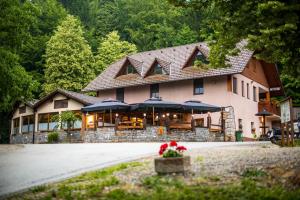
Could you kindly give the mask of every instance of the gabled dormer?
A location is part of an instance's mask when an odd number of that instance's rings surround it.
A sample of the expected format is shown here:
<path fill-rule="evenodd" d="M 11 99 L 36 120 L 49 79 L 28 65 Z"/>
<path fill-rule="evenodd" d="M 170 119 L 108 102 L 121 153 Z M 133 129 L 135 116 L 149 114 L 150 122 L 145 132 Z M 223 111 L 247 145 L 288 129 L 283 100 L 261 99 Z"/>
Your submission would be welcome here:
<path fill-rule="evenodd" d="M 204 51 L 202 51 L 198 46 L 196 47 L 195 47 L 193 51 L 188 58 L 184 64 L 182 68 L 182 69 L 188 67 L 196 66 L 200 67 L 204 65 L 208 65 L 209 63 L 209 61 L 207 57 L 204 53 Z"/>
<path fill-rule="evenodd" d="M 154 75 L 169 75 L 170 69 L 170 63 L 162 60 L 158 58 L 155 58 L 150 67 L 145 74 L 144 77 Z"/>
<path fill-rule="evenodd" d="M 119 76 L 125 75 L 136 74 L 140 75 L 141 73 L 142 66 L 142 62 L 140 62 L 134 59 L 127 57 L 126 57 L 125 61 L 123 63 L 120 68 L 119 72 L 116 74 L 115 78 L 117 78 Z"/>

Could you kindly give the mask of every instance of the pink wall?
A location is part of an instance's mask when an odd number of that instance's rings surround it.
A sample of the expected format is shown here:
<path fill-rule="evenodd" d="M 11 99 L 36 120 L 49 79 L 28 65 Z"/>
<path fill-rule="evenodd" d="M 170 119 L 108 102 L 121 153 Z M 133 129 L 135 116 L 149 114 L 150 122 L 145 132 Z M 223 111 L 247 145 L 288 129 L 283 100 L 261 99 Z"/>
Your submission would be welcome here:
<path fill-rule="evenodd" d="M 112 90 L 103 90 L 98 92 L 98 97 L 102 100 L 108 99 L 109 98 L 116 99 L 116 94 L 115 89 L 110 89 Z"/>
<path fill-rule="evenodd" d="M 125 88 L 124 95 L 124 101 L 127 103 L 139 103 L 144 101 L 150 98 L 150 86 L 148 85 L 141 85 L 143 86 L 139 86 L 133 87 Z"/>
<path fill-rule="evenodd" d="M 193 95 L 193 80 L 186 80 L 159 84 L 159 93 L 163 100 L 167 100 L 181 103 L 188 100 L 198 100 L 210 104 L 220 106 L 234 106 L 236 128 L 238 128 L 238 119 L 242 119 L 244 136 L 248 137 L 252 137 L 251 130 L 251 122 L 254 122 L 254 127 L 255 125 L 257 135 L 259 135 L 260 129 L 259 130 L 260 123 L 259 118 L 255 115 L 258 111 L 259 87 L 268 90 L 268 89 L 261 85 L 240 74 L 232 76 L 236 77 L 238 82 L 237 87 L 237 94 L 227 91 L 227 76 L 223 76 L 207 78 L 204 79 L 204 94 L 200 95 Z M 150 97 L 150 88 L 148 84 L 143 86 L 138 86 L 125 88 L 125 102 L 130 103 L 136 103 L 144 101 Z M 105 99 L 106 98 L 116 98 L 115 90 L 99 91 L 99 98 Z M 212 123 L 219 124 L 220 117 L 220 113 L 212 113 Z M 257 90 L 257 102 L 253 101 L 253 86 L 256 86 Z M 241 82 L 243 79 L 245 86 L 245 97 L 242 96 L 241 91 Z M 247 100 L 246 93 L 246 84 L 249 83 L 250 89 L 249 93 L 251 98 Z M 203 115 L 205 119 L 207 115 Z"/>

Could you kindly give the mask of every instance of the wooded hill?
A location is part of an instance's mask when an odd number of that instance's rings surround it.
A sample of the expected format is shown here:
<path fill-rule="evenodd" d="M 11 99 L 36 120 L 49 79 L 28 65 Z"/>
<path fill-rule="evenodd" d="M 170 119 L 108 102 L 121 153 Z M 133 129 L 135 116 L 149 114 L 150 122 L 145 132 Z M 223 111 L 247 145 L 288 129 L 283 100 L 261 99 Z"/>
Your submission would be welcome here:
<path fill-rule="evenodd" d="M 8 142 L 9 115 L 15 102 L 39 97 L 58 87 L 75 91 L 79 91 L 108 65 L 118 59 L 130 53 L 203 41 L 210 42 L 211 50 L 210 61 L 211 67 L 224 67 L 225 54 L 236 53 L 234 47 L 236 43 L 245 38 L 249 41 L 249 48 L 256 51 L 256 57 L 260 59 L 278 64 L 285 90 L 287 95 L 292 96 L 296 105 L 300 105 L 300 81 L 299 77 L 300 71 L 299 13 L 300 5 L 296 0 L 281 1 L 255 0 L 250 1 L 188 0 L 56 0 L 0 0 L 1 9 L 0 18 L 0 72 L 1 76 L 0 83 L 0 120 L 1 142 Z"/>

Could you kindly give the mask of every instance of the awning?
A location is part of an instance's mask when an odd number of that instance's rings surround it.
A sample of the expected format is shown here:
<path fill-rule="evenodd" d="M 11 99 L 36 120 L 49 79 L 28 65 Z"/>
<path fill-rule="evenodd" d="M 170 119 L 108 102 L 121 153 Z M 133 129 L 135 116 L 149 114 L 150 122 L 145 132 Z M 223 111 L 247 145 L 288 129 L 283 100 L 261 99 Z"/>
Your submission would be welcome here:
<path fill-rule="evenodd" d="M 183 109 L 185 110 L 189 110 L 196 113 L 216 112 L 221 111 L 221 107 L 208 104 L 204 103 L 203 103 L 200 101 L 192 100 L 188 100 L 190 101 L 185 101 L 182 105 Z"/>
<path fill-rule="evenodd" d="M 169 101 L 165 101 L 160 98 L 151 98 L 141 103 L 133 104 L 131 106 L 131 110 L 143 109 L 152 108 L 159 108 L 176 109 L 180 109 L 182 107 L 181 104 L 174 102 Z"/>
<path fill-rule="evenodd" d="M 102 111 L 107 110 L 125 110 L 130 108 L 130 106 L 126 103 L 116 100 L 110 99 L 106 99 L 108 100 L 104 100 L 98 103 L 96 103 L 92 105 L 83 107 L 81 110 L 84 112 Z"/>
<path fill-rule="evenodd" d="M 257 116 L 271 116 L 274 114 L 269 112 L 265 109 L 264 107 L 262 111 L 255 114 Z"/>

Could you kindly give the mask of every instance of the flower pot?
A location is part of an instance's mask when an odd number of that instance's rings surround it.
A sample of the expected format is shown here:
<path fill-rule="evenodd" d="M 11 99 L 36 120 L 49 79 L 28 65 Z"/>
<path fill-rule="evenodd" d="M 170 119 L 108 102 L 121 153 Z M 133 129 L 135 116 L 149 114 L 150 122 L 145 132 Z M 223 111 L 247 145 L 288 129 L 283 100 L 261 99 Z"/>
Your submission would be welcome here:
<path fill-rule="evenodd" d="M 190 156 L 186 156 L 182 157 L 178 157 L 162 158 L 164 157 L 159 158 L 155 158 L 154 162 L 155 166 L 155 171 L 159 174 L 178 173 L 186 173 L 190 168 L 191 164 L 190 160 Z"/>

